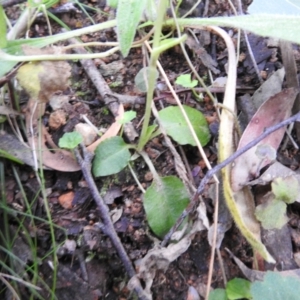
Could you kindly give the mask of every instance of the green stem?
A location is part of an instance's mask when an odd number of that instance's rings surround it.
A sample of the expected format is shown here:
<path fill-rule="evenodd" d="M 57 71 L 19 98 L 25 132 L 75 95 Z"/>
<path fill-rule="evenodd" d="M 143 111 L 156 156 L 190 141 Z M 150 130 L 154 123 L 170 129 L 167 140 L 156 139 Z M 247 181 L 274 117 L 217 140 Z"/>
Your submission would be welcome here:
<path fill-rule="evenodd" d="M 158 59 L 160 53 L 155 50 L 160 47 L 159 46 L 162 28 L 164 20 L 168 2 L 167 0 L 160 0 L 158 8 L 158 16 L 155 22 L 154 26 L 153 49 L 150 59 L 149 77 L 148 82 L 148 90 L 146 100 L 146 104 L 144 120 L 142 129 L 138 145 L 138 151 L 141 151 L 147 141 L 145 139 L 147 131 L 149 124 L 151 113 L 151 107 L 155 85 L 156 71 L 156 63 Z"/>

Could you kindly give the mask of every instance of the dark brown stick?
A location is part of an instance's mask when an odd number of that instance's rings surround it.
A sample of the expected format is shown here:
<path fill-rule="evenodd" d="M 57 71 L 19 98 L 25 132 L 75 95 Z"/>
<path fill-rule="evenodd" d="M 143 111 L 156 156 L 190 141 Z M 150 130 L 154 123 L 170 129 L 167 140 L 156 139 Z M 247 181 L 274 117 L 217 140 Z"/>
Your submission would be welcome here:
<path fill-rule="evenodd" d="M 136 275 L 136 273 L 128 256 L 116 232 L 112 221 L 109 215 L 109 210 L 103 199 L 100 195 L 97 187 L 91 173 L 91 163 L 93 156 L 92 152 L 88 152 L 85 146 L 81 145 L 83 157 L 81 155 L 78 149 L 75 149 L 75 154 L 85 179 L 87 182 L 91 192 L 94 200 L 98 207 L 103 224 L 101 228 L 106 235 L 110 238 L 120 258 L 124 265 L 126 271 L 130 278 Z M 148 300 L 148 299 L 139 281 L 135 279 L 135 285 L 134 289 L 137 294 L 139 299 L 144 300 Z"/>

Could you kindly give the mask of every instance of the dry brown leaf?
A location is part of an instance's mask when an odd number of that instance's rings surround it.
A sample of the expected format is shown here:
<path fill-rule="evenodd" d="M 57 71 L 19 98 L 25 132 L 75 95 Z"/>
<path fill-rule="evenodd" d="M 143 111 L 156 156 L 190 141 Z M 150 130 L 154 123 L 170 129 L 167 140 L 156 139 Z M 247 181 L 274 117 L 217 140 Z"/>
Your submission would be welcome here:
<path fill-rule="evenodd" d="M 71 191 L 66 193 L 65 193 L 59 196 L 58 199 L 59 204 L 66 209 L 71 209 L 72 207 L 72 202 L 74 198 L 74 194 L 75 195 L 73 191 Z"/>
<path fill-rule="evenodd" d="M 186 251 L 190 245 L 195 233 L 204 230 L 205 228 L 203 224 L 207 217 L 202 218 L 203 214 L 203 205 L 200 204 L 197 210 L 198 212 L 198 219 L 194 223 L 192 227 L 188 233 L 180 240 L 176 243 L 172 243 L 167 247 L 156 247 L 150 250 L 137 264 L 138 270 L 137 275 L 131 278 L 128 284 L 128 288 L 132 290 L 135 286 L 136 278 L 137 277 L 141 279 L 145 282 L 145 287 L 144 292 L 147 297 L 145 299 L 152 299 L 151 287 L 157 270 L 161 270 L 165 271 L 168 267 L 170 263 L 177 259 L 180 255 Z"/>
<path fill-rule="evenodd" d="M 226 249 L 230 254 L 235 262 L 238 266 L 246 278 L 252 282 L 257 281 L 262 281 L 266 272 L 259 271 L 248 268 L 243 262 L 236 257 L 227 249 Z M 298 278 L 300 278 L 300 269 L 293 269 L 295 270 L 281 271 L 280 273 L 281 275 L 286 276 L 294 276 Z"/>
<path fill-rule="evenodd" d="M 273 96 L 261 106 L 251 120 L 243 134 L 239 143 L 238 148 L 239 149 L 243 147 L 264 132 L 265 128 L 272 126 L 286 119 L 291 115 L 291 111 L 295 98 L 298 93 L 298 90 L 293 88 L 289 88 Z M 257 147 L 253 147 L 238 158 L 235 161 L 232 167 L 231 174 L 231 182 L 233 191 L 238 191 L 242 189 L 245 184 L 254 178 L 260 169 L 270 163 L 267 159 L 263 161 L 255 154 Z M 265 144 L 277 149 L 283 137 L 286 128 L 282 128 L 271 134 L 263 140 L 258 145 Z"/>
<path fill-rule="evenodd" d="M 42 155 L 41 159 L 44 166 L 51 169 L 64 172 L 72 172 L 80 170 L 80 167 L 72 153 L 68 151 L 60 149 L 55 144 L 44 126 L 42 125 L 41 135 L 40 137 L 36 135 L 32 136 L 31 131 L 38 132 L 37 130 L 38 126 L 37 121 L 37 117 L 32 119 L 33 124 L 31 124 L 31 116 L 35 114 L 33 110 L 35 106 L 35 101 L 29 100 L 26 115 L 26 124 L 28 135 L 28 141 L 30 146 L 31 144 L 32 149 L 39 149 L 40 145 L 42 145 Z M 115 121 L 101 138 L 86 148 L 91 152 L 94 152 L 95 148 L 103 141 L 108 138 L 116 135 L 120 129 L 122 125 L 117 121 L 123 118 L 124 110 L 123 106 L 124 105 L 120 104 L 119 109 L 119 114 Z M 51 152 L 48 148 L 47 145 L 51 147 Z"/>
<path fill-rule="evenodd" d="M 71 75 L 71 68 L 69 64 L 65 61 L 43 61 L 39 62 L 34 62 L 28 63 L 20 67 L 17 73 L 17 78 L 20 84 L 26 91 L 30 96 L 30 98 L 34 99 L 39 102 L 48 102 L 51 96 L 55 93 L 66 90 L 69 86 L 69 79 Z M 25 54 L 29 55 L 38 54 L 54 54 L 58 49 L 53 47 L 41 49 L 33 48 L 27 46 L 23 46 L 23 50 Z"/>
<path fill-rule="evenodd" d="M 117 116 L 115 121 L 109 128 L 101 137 L 101 138 L 86 148 L 91 152 L 94 152 L 97 146 L 103 141 L 108 138 L 116 136 L 121 128 L 122 125 L 118 121 L 122 119 L 124 115 L 124 108 L 122 104 L 120 104 L 119 107 L 118 112 L 118 116 Z"/>
<path fill-rule="evenodd" d="M 55 145 L 50 136 L 43 125 L 39 133 L 38 119 L 44 114 L 45 105 L 51 98 L 56 93 L 66 90 L 69 85 L 69 78 L 71 74 L 71 67 L 66 61 L 43 61 L 41 62 L 35 62 L 26 64 L 19 69 L 17 76 L 21 86 L 26 90 L 30 97 L 27 107 L 26 116 L 26 124 L 28 136 L 28 141 L 31 148 L 37 150 L 42 147 L 41 158 L 43 165 L 48 168 L 60 171 L 71 172 L 81 170 L 73 154 L 68 151 L 60 149 Z M 87 149 L 93 153 L 97 146 L 104 140 L 117 134 L 122 126 L 118 121 L 123 118 L 124 110 L 123 105 L 119 104 L 118 116 L 115 121 L 101 138 L 92 144 Z M 57 47 L 51 47 L 40 49 L 24 46 L 23 50 L 26 55 L 47 54 L 61 53 L 61 49 Z M 55 124 L 55 128 L 66 121 L 62 120 L 59 124 Z M 46 147 L 50 146 L 51 150 Z M 52 128 L 54 125 L 52 121 Z"/>
<path fill-rule="evenodd" d="M 0 115 L 20 115 L 22 114 L 6 106 L 0 105 Z"/>

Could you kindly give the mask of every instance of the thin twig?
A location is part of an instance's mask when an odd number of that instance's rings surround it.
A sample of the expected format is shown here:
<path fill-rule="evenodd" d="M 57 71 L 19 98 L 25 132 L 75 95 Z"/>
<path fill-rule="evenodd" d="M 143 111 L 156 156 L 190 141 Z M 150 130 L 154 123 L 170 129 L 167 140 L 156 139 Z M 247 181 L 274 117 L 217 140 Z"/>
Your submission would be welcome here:
<path fill-rule="evenodd" d="M 260 135 L 226 159 L 207 172 L 205 176 L 202 180 L 188 207 L 186 208 L 178 219 L 175 225 L 171 229 L 165 237 L 161 244 L 163 247 L 167 244 L 173 234 L 178 228 L 181 224 L 184 219 L 197 207 L 199 197 L 203 192 L 210 179 L 223 168 L 229 164 L 234 162 L 234 160 L 253 147 L 269 135 L 275 131 L 296 121 L 300 122 L 300 112 L 293 116 L 273 126 L 268 128 Z"/>
<path fill-rule="evenodd" d="M 214 226 L 213 235 L 211 247 L 211 252 L 209 266 L 208 278 L 207 283 L 207 287 L 206 291 L 205 300 L 209 299 L 210 288 L 209 287 L 211 286 L 213 273 L 214 268 L 215 254 L 216 249 L 217 233 L 218 225 L 219 205 L 219 184 L 216 184 L 216 191 L 215 189 L 216 194 L 215 198 L 214 217 L 214 222 L 213 220 Z"/>
<path fill-rule="evenodd" d="M 81 155 L 78 149 L 75 149 L 75 154 L 85 179 L 87 182 L 91 192 L 94 200 L 98 207 L 103 224 L 101 228 L 105 234 L 109 237 L 117 252 L 120 258 L 124 265 L 125 269 L 131 279 L 136 273 L 128 256 L 116 232 L 112 221 L 109 215 L 109 210 L 103 199 L 100 195 L 97 187 L 93 179 L 91 172 L 91 162 L 93 155 L 90 151 L 89 153 L 85 147 L 86 146 L 81 145 L 83 157 Z M 146 300 L 147 298 L 139 281 L 136 280 L 135 290 L 140 300 L 141 299 Z"/>

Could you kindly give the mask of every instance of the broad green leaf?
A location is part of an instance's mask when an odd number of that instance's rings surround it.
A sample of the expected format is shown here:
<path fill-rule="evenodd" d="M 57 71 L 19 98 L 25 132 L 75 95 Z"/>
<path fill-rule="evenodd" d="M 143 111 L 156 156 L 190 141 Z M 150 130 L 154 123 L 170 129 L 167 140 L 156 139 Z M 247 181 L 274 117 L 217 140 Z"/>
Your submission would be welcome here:
<path fill-rule="evenodd" d="M 125 58 L 128 54 L 130 49 L 136 33 L 136 29 L 141 19 L 142 14 L 147 0 L 119 0 L 118 5 L 116 18 L 117 22 L 117 28 L 118 40 L 120 44 L 121 53 Z"/>
<path fill-rule="evenodd" d="M 234 278 L 227 283 L 226 288 L 226 292 L 228 299 L 233 300 L 245 298 L 250 299 L 251 297 L 250 289 L 251 283 L 247 280 L 239 278 Z"/>
<path fill-rule="evenodd" d="M 300 1 L 298 0 L 278 0 L 274 1 L 264 0 L 254 0 L 248 8 L 247 11 L 250 15 L 254 14 L 264 13 L 273 14 L 296 15 L 300 15 Z"/>
<path fill-rule="evenodd" d="M 149 78 L 150 76 L 154 76 L 156 81 L 159 75 L 158 72 L 155 68 L 147 67 L 145 67 L 140 70 L 135 77 L 135 84 L 138 89 L 142 92 L 146 93 L 148 90 L 148 84 Z"/>
<path fill-rule="evenodd" d="M 59 144 L 58 144 L 60 148 L 73 149 L 79 145 L 83 140 L 83 139 L 82 135 L 78 132 L 74 131 L 75 132 L 69 132 L 64 134 L 59 140 Z"/>
<path fill-rule="evenodd" d="M 288 219 L 286 215 L 286 205 L 283 201 L 279 200 L 276 200 L 273 194 L 271 194 L 269 199 L 264 203 L 257 206 L 255 212 L 255 216 L 261 223 L 264 229 L 279 229 L 288 222 Z M 273 197 L 274 199 L 271 198 Z"/>
<path fill-rule="evenodd" d="M 209 300 L 226 300 L 228 299 L 226 293 L 225 289 L 222 289 L 218 288 L 214 290 L 209 293 Z"/>
<path fill-rule="evenodd" d="M 183 86 L 181 87 L 190 88 L 195 88 L 193 87 L 197 86 L 198 82 L 197 80 L 191 80 L 191 74 L 185 74 L 178 76 L 175 82 L 177 84 Z"/>
<path fill-rule="evenodd" d="M 300 291 L 300 281 L 298 277 L 292 276 L 284 276 L 279 273 L 281 272 L 272 272 L 268 271 L 264 277 L 263 282 L 257 281 L 251 284 L 251 293 L 254 300 L 294 300 L 299 299 Z"/>
<path fill-rule="evenodd" d="M 166 130 L 168 135 L 169 135 L 177 142 L 182 145 L 189 144 L 195 146 L 196 144 L 188 127 L 188 125 L 183 116 L 181 112 L 179 107 L 175 106 L 170 106 L 160 111 L 159 114 L 160 120 L 163 126 Z M 195 109 L 184 105 L 183 107 L 202 146 L 204 146 L 208 143 L 210 139 L 210 135 L 206 119 L 202 113 Z"/>
<path fill-rule="evenodd" d="M 0 48 L 2 48 L 6 47 L 7 43 L 6 34 L 6 28 L 5 13 L 3 8 L 0 4 Z"/>
<path fill-rule="evenodd" d="M 126 111 L 124 114 L 122 119 L 117 121 L 119 122 L 117 123 L 124 124 L 129 123 L 129 122 L 135 118 L 136 118 L 136 112 L 131 110 L 130 111 Z"/>
<path fill-rule="evenodd" d="M 220 17 L 205 19 L 200 20 L 196 18 L 184 19 L 180 19 L 178 22 L 179 25 L 184 26 L 193 25 L 202 23 L 202 25 L 212 25 L 237 28 L 248 30 L 256 34 L 263 36 L 274 37 L 286 40 L 300 44 L 300 35 L 296 33 L 300 21 L 300 17 L 298 14 L 297 16 L 276 14 L 256 14 L 254 15 L 248 15 L 233 17 Z M 171 24 L 175 21 L 171 20 L 167 20 L 165 24 Z M 276 26 L 274 26 L 274 22 L 276 19 Z"/>
<path fill-rule="evenodd" d="M 289 204 L 293 203 L 298 198 L 300 191 L 299 183 L 295 176 L 292 175 L 287 177 L 283 178 L 280 177 L 273 180 L 272 185 L 272 191 L 276 198 L 277 199 L 285 202 Z"/>
<path fill-rule="evenodd" d="M 154 180 L 150 187 L 147 190 L 144 196 L 144 206 L 147 218 L 149 225 L 153 231 L 156 235 L 162 238 L 171 228 L 175 223 L 177 219 L 189 203 L 189 197 L 185 187 L 183 183 L 177 177 L 173 176 L 161 177 L 159 181 Z"/>
<path fill-rule="evenodd" d="M 126 166 L 130 159 L 130 153 L 128 149 L 129 147 L 123 140 L 121 137 L 116 136 L 103 141 L 95 150 L 95 158 L 93 162 L 93 174 L 97 177 L 102 176 L 106 176 L 114 174 L 119 172 Z"/>

